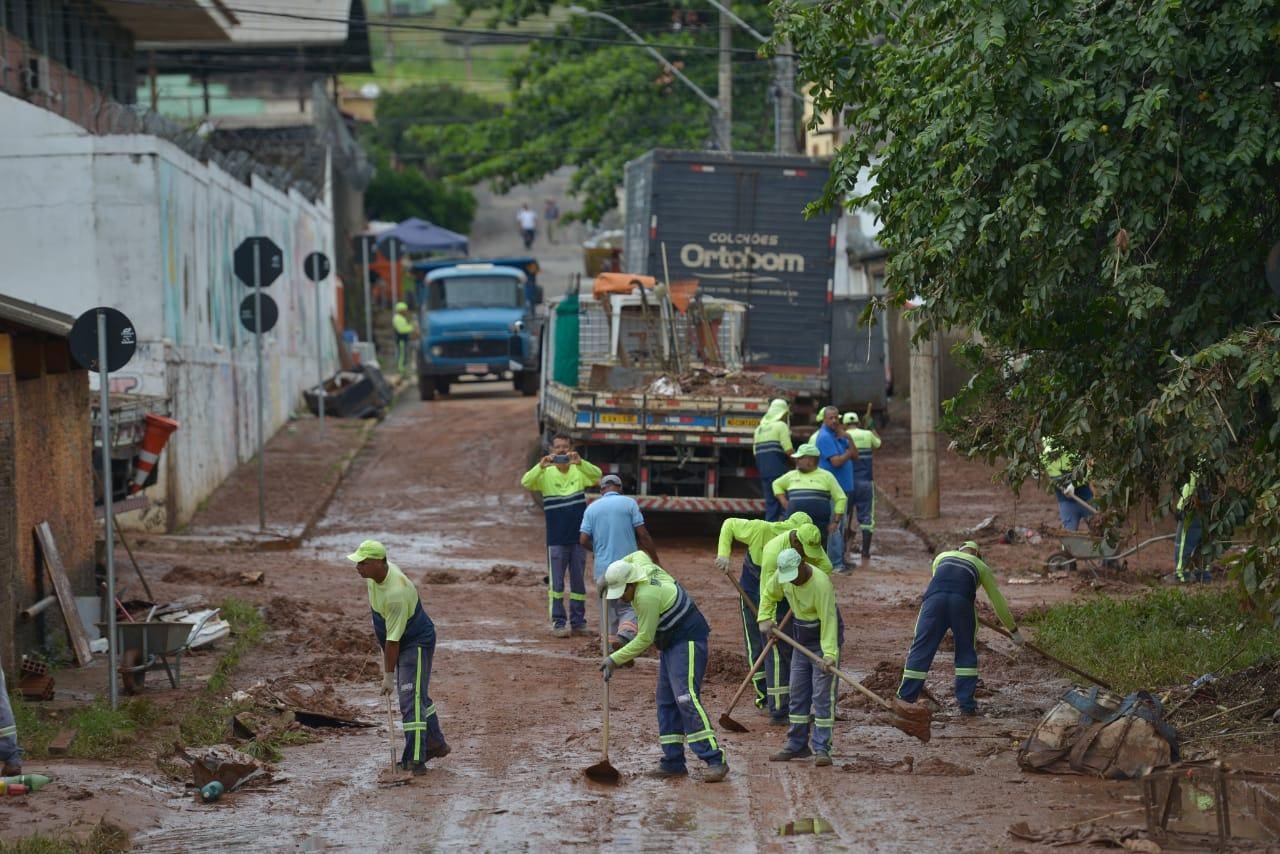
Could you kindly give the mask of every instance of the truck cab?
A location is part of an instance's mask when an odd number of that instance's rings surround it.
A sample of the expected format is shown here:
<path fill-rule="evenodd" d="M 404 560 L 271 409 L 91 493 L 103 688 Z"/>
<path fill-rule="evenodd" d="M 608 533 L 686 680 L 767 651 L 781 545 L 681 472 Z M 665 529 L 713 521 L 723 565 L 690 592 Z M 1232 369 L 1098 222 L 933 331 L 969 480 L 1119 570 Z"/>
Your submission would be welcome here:
<path fill-rule="evenodd" d="M 417 363 L 420 398 L 425 401 L 448 392 L 451 384 L 465 377 L 475 381 L 512 381 L 516 389 L 527 395 L 537 394 L 539 362 L 536 307 L 537 291 L 527 287 L 527 275 L 516 266 L 483 262 L 437 265 L 426 271 L 418 290 L 419 325 L 421 332 Z"/>

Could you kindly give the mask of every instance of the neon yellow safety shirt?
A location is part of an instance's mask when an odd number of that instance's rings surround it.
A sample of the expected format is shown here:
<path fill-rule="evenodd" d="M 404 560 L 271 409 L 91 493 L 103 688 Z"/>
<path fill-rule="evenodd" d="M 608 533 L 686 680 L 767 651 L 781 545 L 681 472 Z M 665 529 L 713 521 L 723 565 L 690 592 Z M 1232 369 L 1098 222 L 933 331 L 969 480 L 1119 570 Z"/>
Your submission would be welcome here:
<path fill-rule="evenodd" d="M 1040 460 L 1047 477 L 1054 481 L 1071 475 L 1077 463 L 1075 455 L 1066 451 L 1059 451 L 1052 439 L 1046 437 L 1043 441 L 1043 450 Z"/>
<path fill-rule="evenodd" d="M 785 495 L 793 491 L 801 493 L 812 493 L 825 492 L 829 493 L 834 504 L 833 515 L 839 515 L 844 513 L 847 503 L 847 496 L 831 472 L 820 468 L 804 473 L 798 469 L 790 470 L 773 481 L 773 490 L 776 495 Z"/>
<path fill-rule="evenodd" d="M 1198 478 L 1197 474 L 1193 472 L 1182 488 L 1175 509 L 1180 512 L 1184 511 L 1196 492 L 1198 487 Z"/>
<path fill-rule="evenodd" d="M 562 471 L 556 464 L 542 467 L 540 463 L 534 466 L 521 477 L 521 484 L 524 488 L 541 494 L 547 529 L 547 545 L 578 545 L 580 528 L 587 504 L 585 490 L 599 482 L 602 473 L 601 469 L 584 459 Z"/>
<path fill-rule="evenodd" d="M 944 577 L 938 577 L 938 570 L 943 564 L 947 564 L 948 568 L 956 566 L 956 560 L 969 565 L 977 575 L 977 581 L 985 591 L 994 611 L 1001 622 L 1009 631 L 1017 630 L 1017 624 L 998 586 L 993 571 L 981 558 L 964 551 L 944 551 L 936 556 L 931 567 L 931 575 L 934 579 L 926 591 L 926 597 L 935 586 L 947 589 L 953 589 L 946 585 Z M 972 581 L 968 581 L 968 590 L 973 591 Z"/>
<path fill-rule="evenodd" d="M 753 440 L 753 451 L 757 456 L 764 452 L 791 453 L 793 449 L 790 428 L 785 419 L 788 413 L 788 406 L 785 401 L 778 400 L 773 402 L 754 431 Z M 785 458 L 782 463 L 785 467 Z"/>
<path fill-rule="evenodd" d="M 645 567 L 648 572 L 648 579 L 637 584 L 635 594 L 630 604 L 636 613 L 637 631 L 634 638 L 610 655 L 615 664 L 622 665 L 636 658 L 654 642 L 661 615 L 674 604 L 681 592 L 675 579 L 663 570 L 643 551 L 637 551 L 621 559 L 633 565 Z"/>
<path fill-rule="evenodd" d="M 403 314 L 396 312 L 393 316 L 393 327 L 396 333 L 403 335 L 410 335 L 413 331 L 413 325 L 411 320 Z"/>
<path fill-rule="evenodd" d="M 397 642 L 402 640 L 408 621 L 416 612 L 419 602 L 419 594 L 414 584 L 404 574 L 397 565 L 388 561 L 388 570 L 386 578 L 380 584 L 370 579 L 366 579 L 369 600 L 372 610 L 384 619 L 386 630 L 386 640 Z"/>
<path fill-rule="evenodd" d="M 792 547 L 790 541 L 790 531 L 778 535 L 766 543 L 762 551 L 760 589 L 763 590 L 771 581 L 777 570 L 776 566 L 778 555 L 784 550 Z M 822 546 L 819 544 L 813 547 L 813 551 L 805 550 L 801 553 L 804 561 L 828 575 L 834 570 Z"/>
<path fill-rule="evenodd" d="M 828 575 L 823 572 L 813 571 L 806 583 L 799 585 L 789 582 L 779 584 L 774 573 L 767 585 L 761 584 L 759 620 L 774 620 L 778 603 L 785 597 L 795 615 L 795 620 L 808 621 L 820 621 L 820 643 L 823 655 L 838 659 L 838 620 L 833 586 Z"/>
<path fill-rule="evenodd" d="M 771 539 L 796 527 L 790 519 L 772 522 L 758 519 L 728 518 L 721 526 L 717 553 L 717 557 L 728 558 L 731 554 L 734 541 L 746 544 L 751 562 L 758 567 L 762 565 L 764 547 Z"/>

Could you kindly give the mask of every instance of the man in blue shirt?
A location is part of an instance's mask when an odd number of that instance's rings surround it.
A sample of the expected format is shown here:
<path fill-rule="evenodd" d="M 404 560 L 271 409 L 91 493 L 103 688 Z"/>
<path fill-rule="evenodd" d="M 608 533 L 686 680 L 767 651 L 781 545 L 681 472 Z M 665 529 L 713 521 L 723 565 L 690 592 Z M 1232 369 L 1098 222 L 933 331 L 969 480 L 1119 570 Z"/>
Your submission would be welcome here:
<path fill-rule="evenodd" d="M 837 406 L 826 406 L 823 412 L 823 425 L 814 437 L 814 441 L 820 453 L 819 466 L 832 474 L 847 497 L 851 499 L 854 491 L 854 481 L 853 460 L 859 457 L 858 449 L 851 444 Z M 848 572 L 844 564 L 845 534 L 848 520 L 846 515 L 842 515 L 834 533 L 828 538 L 827 552 L 834 571 L 843 574 Z"/>
<path fill-rule="evenodd" d="M 635 500 L 622 494 L 622 481 L 617 475 L 609 474 L 600 479 L 601 496 L 587 507 L 580 526 L 579 541 L 582 547 L 592 550 L 594 561 L 594 577 L 597 585 L 610 565 L 639 550 L 645 551 L 655 564 L 659 563 L 654 543 L 644 523 L 644 518 Z M 609 634 L 614 640 L 615 649 L 620 648 L 635 637 L 637 629 L 635 613 L 630 604 L 621 599 L 609 600 Z"/>

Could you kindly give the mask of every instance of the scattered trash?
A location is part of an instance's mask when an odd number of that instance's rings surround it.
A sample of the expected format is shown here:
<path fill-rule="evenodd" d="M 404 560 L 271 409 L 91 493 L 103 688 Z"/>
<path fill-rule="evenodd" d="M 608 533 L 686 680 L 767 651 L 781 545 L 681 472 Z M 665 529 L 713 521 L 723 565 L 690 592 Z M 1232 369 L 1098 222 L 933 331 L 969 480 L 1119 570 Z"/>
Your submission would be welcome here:
<path fill-rule="evenodd" d="M 7 785 L 20 785 L 24 786 L 31 791 L 38 791 L 49 783 L 52 779 L 47 776 L 39 774 L 24 774 L 20 775 L 0 777 L 0 781 Z"/>
<path fill-rule="evenodd" d="M 173 612 L 160 617 L 160 622 L 175 623 L 190 623 L 191 627 L 186 642 L 187 648 L 194 649 L 210 645 L 228 636 L 231 630 L 230 622 L 218 617 L 221 609 L 205 609 L 199 611 L 191 612 L 184 610 Z"/>
<path fill-rule="evenodd" d="M 194 785 L 202 790 L 210 783 L 217 782 L 226 790 L 234 790 L 238 785 L 251 779 L 269 781 L 273 767 L 225 743 L 202 748 L 178 749 L 177 755 L 191 765 Z"/>
<path fill-rule="evenodd" d="M 799 819 L 786 823 L 779 828 L 779 836 L 787 836 L 831 833 L 835 832 L 832 825 L 822 817 L 812 817 Z"/>
<path fill-rule="evenodd" d="M 40 676 L 24 675 L 19 680 L 18 685 L 19 691 L 25 700 L 34 701 L 45 701 L 52 700 L 54 695 L 54 680 L 52 676 L 44 675 Z"/>
<path fill-rule="evenodd" d="M 326 415 L 344 418 L 363 418 L 376 415 L 391 403 L 392 391 L 379 369 L 367 364 L 362 364 L 354 371 L 340 371 L 325 381 L 322 392 L 320 386 L 304 390 L 304 401 L 313 415 L 318 415 L 322 397 Z"/>
<path fill-rule="evenodd" d="M 0 782 L 0 796 L 13 796 L 24 795 L 28 793 L 28 787 L 22 784 L 16 783 L 12 784 L 3 782 Z"/>
<path fill-rule="evenodd" d="M 225 788 L 223 784 L 215 780 L 207 784 L 200 789 L 200 795 L 203 802 L 208 803 L 216 802 L 224 792 Z"/>
<path fill-rule="evenodd" d="M 996 515 L 991 515 L 986 517 L 977 524 L 968 529 L 964 529 L 961 534 L 972 535 L 979 533 L 992 527 L 996 519 Z"/>
<path fill-rule="evenodd" d="M 50 755 L 65 755 L 78 734 L 78 729 L 66 729 L 58 732 L 54 739 L 50 741 L 46 749 Z"/>
<path fill-rule="evenodd" d="M 241 582 L 246 585 L 257 585 L 263 582 L 265 575 L 263 571 L 239 572 L 239 578 Z"/>
<path fill-rule="evenodd" d="M 1039 532 L 1024 526 L 1016 526 L 1007 530 L 1004 535 L 1003 541 L 1008 544 L 1014 544 L 1025 543 L 1037 545 L 1043 542 L 1043 539 Z"/>

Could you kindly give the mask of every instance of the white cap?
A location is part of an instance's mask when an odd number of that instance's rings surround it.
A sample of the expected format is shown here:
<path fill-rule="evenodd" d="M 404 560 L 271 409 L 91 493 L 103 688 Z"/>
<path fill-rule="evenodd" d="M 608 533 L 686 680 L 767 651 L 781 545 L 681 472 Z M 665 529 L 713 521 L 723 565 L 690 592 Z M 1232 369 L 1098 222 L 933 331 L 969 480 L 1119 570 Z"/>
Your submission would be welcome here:
<path fill-rule="evenodd" d="M 610 564 L 604 575 L 604 580 L 608 587 L 606 594 L 606 599 L 613 600 L 621 598 L 627 584 L 643 580 L 648 574 L 645 567 L 635 565 L 625 560 L 618 560 Z"/>

